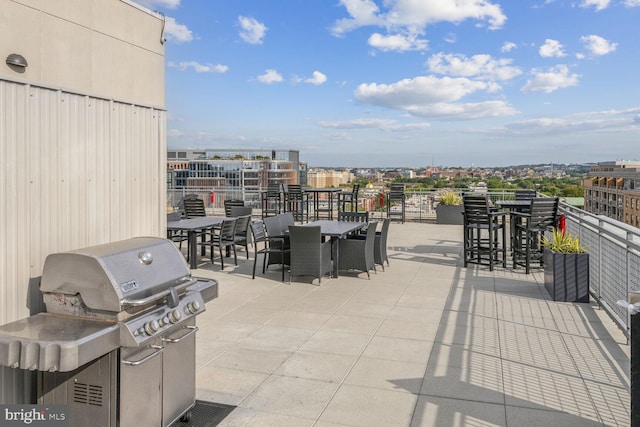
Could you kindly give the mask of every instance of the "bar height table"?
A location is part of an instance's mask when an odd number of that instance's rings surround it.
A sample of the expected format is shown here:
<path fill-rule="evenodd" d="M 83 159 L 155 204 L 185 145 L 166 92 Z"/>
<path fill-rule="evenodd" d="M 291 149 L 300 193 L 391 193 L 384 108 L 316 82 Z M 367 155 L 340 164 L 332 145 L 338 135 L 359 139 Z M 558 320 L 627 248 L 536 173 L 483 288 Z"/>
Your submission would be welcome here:
<path fill-rule="evenodd" d="M 494 202 L 499 208 L 503 209 L 507 209 L 509 213 L 514 212 L 522 212 L 526 211 L 530 208 L 531 204 L 531 199 L 525 200 L 498 200 Z M 512 215 L 510 215 L 509 220 L 510 237 L 509 238 L 511 249 L 513 254 L 514 239 L 515 229 L 515 224 L 516 218 Z"/>
<path fill-rule="evenodd" d="M 333 207 L 334 197 L 336 193 L 342 192 L 342 189 L 338 188 L 308 188 L 304 190 L 307 193 L 313 193 L 313 201 L 314 217 L 316 220 L 320 218 L 320 213 L 326 213 L 329 220 L 333 220 Z M 327 207 L 321 207 L 320 200 L 321 202 L 320 195 L 326 195 L 327 202 Z"/>

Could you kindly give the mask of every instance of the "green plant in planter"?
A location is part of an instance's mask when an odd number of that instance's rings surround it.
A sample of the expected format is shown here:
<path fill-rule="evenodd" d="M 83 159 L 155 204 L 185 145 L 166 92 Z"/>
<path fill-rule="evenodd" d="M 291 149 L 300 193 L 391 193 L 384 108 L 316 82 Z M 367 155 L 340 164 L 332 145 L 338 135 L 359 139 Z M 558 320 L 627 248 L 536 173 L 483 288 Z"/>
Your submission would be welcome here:
<path fill-rule="evenodd" d="M 463 213 L 462 198 L 456 191 L 448 189 L 439 191 L 438 196 L 438 203 L 436 207 L 436 223 L 441 224 L 461 225 L 463 221 L 462 211 Z"/>
<path fill-rule="evenodd" d="M 448 190 L 446 191 L 442 191 L 439 195 L 439 205 L 462 205 L 462 197 L 455 191 Z"/>
<path fill-rule="evenodd" d="M 551 240 L 544 237 L 542 239 L 542 244 L 547 248 L 557 253 L 585 253 L 588 248 L 580 243 L 580 239 L 576 236 L 574 236 L 570 233 L 565 233 L 561 230 L 557 228 L 553 228 Z"/>

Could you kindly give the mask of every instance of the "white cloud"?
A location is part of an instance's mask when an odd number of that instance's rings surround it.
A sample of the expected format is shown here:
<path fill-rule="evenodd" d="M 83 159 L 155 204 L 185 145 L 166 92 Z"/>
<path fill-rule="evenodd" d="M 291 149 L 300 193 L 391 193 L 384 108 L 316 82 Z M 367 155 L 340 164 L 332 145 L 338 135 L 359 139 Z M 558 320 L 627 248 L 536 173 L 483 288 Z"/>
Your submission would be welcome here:
<path fill-rule="evenodd" d="M 546 39 L 544 44 L 539 48 L 539 52 L 540 56 L 545 57 L 561 57 L 566 56 L 563 50 L 563 46 L 556 40 L 550 39 Z"/>
<path fill-rule="evenodd" d="M 458 55 L 439 53 L 430 57 L 427 62 L 430 70 L 435 73 L 454 76 L 467 77 L 477 77 L 482 79 L 497 80 L 509 80 L 523 73 L 519 68 L 511 66 L 512 59 L 495 59 L 488 55 L 475 55 L 469 58 L 462 55 Z"/>
<path fill-rule="evenodd" d="M 625 6 L 630 7 L 640 7 L 640 0 L 625 0 Z"/>
<path fill-rule="evenodd" d="M 527 81 L 526 85 L 521 90 L 523 93 L 538 92 L 550 93 L 560 89 L 578 85 L 579 74 L 570 74 L 569 69 L 566 65 L 558 65 L 545 72 L 540 70 L 532 70 L 534 77 Z"/>
<path fill-rule="evenodd" d="M 257 80 L 262 83 L 269 84 L 281 82 L 283 81 L 283 79 L 282 75 L 275 70 L 273 69 L 267 69 L 264 74 L 257 76 Z"/>
<path fill-rule="evenodd" d="M 515 43 L 511 42 L 505 42 L 502 47 L 501 50 L 503 52 L 509 52 L 517 47 L 517 46 Z"/>
<path fill-rule="evenodd" d="M 427 105 L 432 103 L 456 101 L 467 95 L 487 88 L 487 83 L 476 81 L 465 78 L 451 78 L 447 77 L 439 78 L 432 76 L 420 76 L 410 79 L 405 79 L 392 84 L 382 84 L 372 83 L 359 85 L 355 92 L 355 96 L 358 101 L 391 108 L 406 109 L 419 105 Z"/>
<path fill-rule="evenodd" d="M 615 130 L 637 128 L 637 111 L 627 110 L 620 110 L 616 111 L 590 112 L 560 118 L 556 117 L 546 117 L 507 124 L 506 128 L 513 133 L 542 134 L 553 134 L 575 132 L 590 132 L 606 130 Z"/>
<path fill-rule="evenodd" d="M 195 61 L 184 61 L 179 63 L 169 62 L 168 66 L 177 68 L 181 71 L 192 69 L 197 73 L 224 73 L 228 70 L 228 66 L 219 64 L 214 65 L 210 64 L 201 64 Z"/>
<path fill-rule="evenodd" d="M 322 72 L 318 71 L 314 71 L 312 75 L 312 77 L 305 79 L 304 82 L 307 83 L 315 85 L 320 85 L 326 82 L 327 81 L 327 77 Z"/>
<path fill-rule="evenodd" d="M 154 10 L 158 8 L 175 9 L 180 5 L 180 0 L 134 0 L 143 6 L 147 7 L 149 9 Z"/>
<path fill-rule="evenodd" d="M 428 46 L 427 40 L 417 38 L 417 35 L 413 34 L 406 35 L 402 34 L 396 34 L 387 36 L 377 33 L 373 33 L 368 40 L 368 44 L 373 47 L 383 51 L 414 51 L 427 50 Z"/>
<path fill-rule="evenodd" d="M 363 26 L 374 25 L 383 25 L 383 20 L 378 16 L 379 10 L 374 1 L 370 0 L 340 0 L 340 2 L 346 9 L 351 18 L 344 18 L 337 21 L 336 22 L 331 30 L 333 34 L 339 36 L 349 31 Z"/>
<path fill-rule="evenodd" d="M 178 43 L 189 42 L 193 40 L 192 32 L 188 28 L 186 25 L 180 24 L 172 17 L 165 17 L 165 24 L 164 35 L 168 41 L 174 41 Z"/>
<path fill-rule="evenodd" d="M 595 11 L 600 11 L 608 7 L 610 3 L 610 0 L 585 0 L 581 3 L 581 7 L 588 8 L 586 7 L 595 6 Z"/>
<path fill-rule="evenodd" d="M 455 103 L 464 97 L 479 91 L 485 91 L 489 92 L 495 89 L 495 84 L 463 78 L 458 78 L 427 76 L 420 76 L 412 79 L 405 79 L 392 84 L 380 84 L 372 83 L 359 85 L 354 94 L 356 100 L 362 103 L 370 104 L 392 109 L 402 110 L 419 117 L 450 120 L 463 119 L 471 119 L 483 117 L 493 117 L 514 114 L 515 110 L 502 101 L 492 101 L 480 103 Z"/>
<path fill-rule="evenodd" d="M 408 110 L 412 115 L 419 117 L 449 121 L 454 120 L 472 120 L 486 118 L 507 116 L 517 114 L 517 110 L 510 106 L 504 101 L 497 100 L 478 103 L 438 103 L 426 106 L 415 107 Z"/>
<path fill-rule="evenodd" d="M 256 19 L 248 17 L 241 16 L 240 15 L 238 19 L 241 30 L 239 34 L 242 39 L 246 42 L 252 44 L 262 44 L 264 38 L 266 34 L 267 27 L 262 23 L 258 22 Z"/>
<path fill-rule="evenodd" d="M 585 48 L 593 55 L 599 56 L 608 54 L 616 50 L 617 46 L 617 43 L 612 43 L 605 39 L 599 36 L 595 35 L 590 35 L 581 37 L 581 41 L 585 44 Z"/>
<path fill-rule="evenodd" d="M 337 20 L 332 29 L 333 35 L 340 35 L 357 28 L 371 25 L 394 29 L 394 28 L 421 29 L 428 25 L 440 22 L 449 22 L 458 23 L 468 19 L 474 19 L 486 22 L 491 29 L 497 29 L 502 27 L 507 19 L 499 5 L 492 3 L 488 0 L 468 0 L 464 1 L 452 0 L 427 1 L 405 0 L 384 1 L 382 5 L 389 6 L 388 10 L 381 11 L 373 0 L 340 0 L 350 17 Z"/>
<path fill-rule="evenodd" d="M 362 119 L 357 119 L 341 121 L 320 121 L 316 123 L 323 128 L 344 129 L 368 129 L 372 128 L 387 131 L 399 132 L 400 131 L 411 131 L 422 130 L 430 127 L 429 123 L 399 123 L 395 120 L 389 119 L 367 118 L 360 118 Z"/>

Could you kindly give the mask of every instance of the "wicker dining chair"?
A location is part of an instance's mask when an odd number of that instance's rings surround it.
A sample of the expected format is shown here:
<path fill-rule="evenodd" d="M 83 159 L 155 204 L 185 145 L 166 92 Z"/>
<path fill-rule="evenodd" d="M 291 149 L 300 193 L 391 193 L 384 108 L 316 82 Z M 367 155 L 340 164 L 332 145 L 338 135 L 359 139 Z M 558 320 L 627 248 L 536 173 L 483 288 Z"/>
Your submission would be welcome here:
<path fill-rule="evenodd" d="M 370 269 L 376 271 L 374 253 L 375 237 L 377 222 L 369 222 L 365 239 L 340 239 L 338 242 L 339 247 L 338 252 L 339 259 L 338 264 L 338 270 L 350 270 L 354 269 L 366 272 L 369 279 L 370 277 Z"/>
<path fill-rule="evenodd" d="M 386 262 L 389 267 L 389 261 L 387 251 L 387 239 L 390 226 L 391 220 L 390 218 L 386 218 L 383 222 L 381 231 L 376 231 L 375 237 L 374 254 L 374 258 L 375 264 L 381 265 L 384 272 L 384 262 Z"/>
<path fill-rule="evenodd" d="M 231 206 L 230 208 L 229 215 L 226 216 L 233 217 L 237 217 L 249 215 L 250 217 L 253 213 L 253 209 L 252 207 L 244 206 Z"/>
<path fill-rule="evenodd" d="M 323 276 L 332 271 L 331 258 L 331 241 L 322 242 L 321 226 L 289 226 L 289 235 L 291 252 L 290 273 L 289 281 L 291 282 L 292 277 L 301 276 L 310 276 L 318 279 L 320 285 Z"/>

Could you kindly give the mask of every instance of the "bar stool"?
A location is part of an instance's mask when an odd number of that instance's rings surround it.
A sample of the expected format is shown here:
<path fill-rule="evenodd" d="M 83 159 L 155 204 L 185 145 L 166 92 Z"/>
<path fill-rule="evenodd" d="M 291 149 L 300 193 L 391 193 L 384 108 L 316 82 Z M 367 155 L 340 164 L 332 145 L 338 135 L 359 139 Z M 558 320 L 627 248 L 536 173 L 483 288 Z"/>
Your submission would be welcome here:
<path fill-rule="evenodd" d="M 359 184 L 354 184 L 352 190 L 349 192 L 344 192 L 338 193 L 338 206 L 341 211 L 346 211 L 346 203 L 350 203 L 350 212 L 357 212 L 358 208 L 358 198 Z"/>
<path fill-rule="evenodd" d="M 281 184 L 277 183 L 269 183 L 266 191 L 262 193 L 262 216 L 263 218 L 274 215 L 277 215 L 281 213 L 281 204 L 282 200 L 281 193 Z"/>
<path fill-rule="evenodd" d="M 495 210 L 491 205 L 489 195 L 470 194 L 463 196 L 463 226 L 464 268 L 470 263 L 489 265 L 489 270 L 493 271 L 494 263 L 501 262 L 506 269 L 506 235 L 505 212 Z"/>
<path fill-rule="evenodd" d="M 543 247 L 541 242 L 544 232 L 550 230 L 557 225 L 557 213 L 559 201 L 558 197 L 552 198 L 545 197 L 532 199 L 528 212 L 515 212 L 511 213 L 512 217 L 519 218 L 514 227 L 515 231 L 513 253 L 513 266 L 514 270 L 518 265 L 524 266 L 526 274 L 530 274 L 531 263 L 537 260 L 541 268 L 543 265 Z"/>

